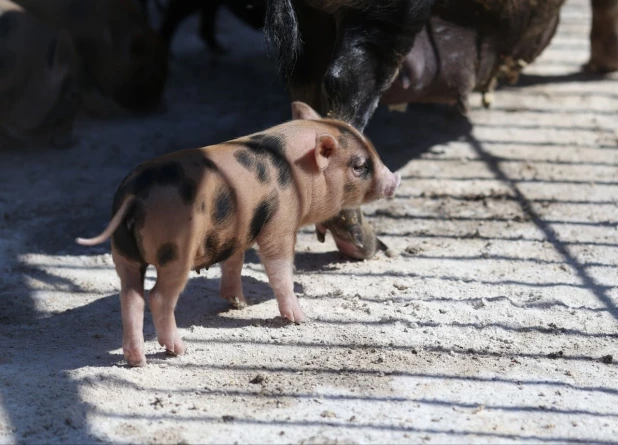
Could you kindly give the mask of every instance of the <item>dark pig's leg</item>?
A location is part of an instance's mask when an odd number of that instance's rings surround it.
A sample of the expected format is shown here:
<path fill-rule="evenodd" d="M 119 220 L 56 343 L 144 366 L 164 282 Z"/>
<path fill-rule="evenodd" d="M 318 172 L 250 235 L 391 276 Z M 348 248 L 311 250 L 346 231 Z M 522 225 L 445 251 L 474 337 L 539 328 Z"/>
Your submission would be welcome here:
<path fill-rule="evenodd" d="M 618 0 L 592 0 L 593 17 L 592 21 L 591 40 L 591 55 L 590 60 L 585 67 L 588 71 L 599 72 L 609 72 L 618 71 Z"/>
<path fill-rule="evenodd" d="M 207 45 L 210 50 L 218 54 L 225 54 L 227 51 L 221 46 L 216 37 L 216 22 L 217 12 L 221 4 L 221 1 L 215 0 L 208 0 L 203 2 L 200 15 L 200 35 L 205 44 Z"/>
<path fill-rule="evenodd" d="M 183 20 L 199 10 L 201 5 L 201 0 L 170 0 L 168 3 L 164 13 L 164 18 L 159 31 L 162 37 L 168 46 L 170 45 L 177 28 Z"/>

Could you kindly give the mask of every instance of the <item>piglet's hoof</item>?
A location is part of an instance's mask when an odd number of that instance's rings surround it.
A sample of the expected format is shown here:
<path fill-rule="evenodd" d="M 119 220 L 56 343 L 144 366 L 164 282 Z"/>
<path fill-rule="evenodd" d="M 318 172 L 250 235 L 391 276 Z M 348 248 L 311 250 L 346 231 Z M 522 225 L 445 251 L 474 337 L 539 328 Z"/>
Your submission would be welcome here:
<path fill-rule="evenodd" d="M 224 297 L 230 304 L 234 309 L 242 309 L 247 307 L 247 303 L 244 297 L 232 296 L 234 297 Z"/>
<path fill-rule="evenodd" d="M 146 359 L 145 355 L 133 354 L 132 354 L 125 352 L 124 356 L 127 361 L 129 367 L 142 367 L 146 366 Z"/>
<path fill-rule="evenodd" d="M 177 334 L 173 337 L 163 338 L 159 337 L 159 344 L 165 347 L 166 353 L 169 356 L 176 356 L 185 354 L 185 349 L 184 344 L 181 338 Z"/>
<path fill-rule="evenodd" d="M 308 317 L 304 313 L 300 307 L 293 308 L 289 307 L 280 307 L 280 312 L 281 316 L 296 324 L 300 324 L 308 321 Z"/>

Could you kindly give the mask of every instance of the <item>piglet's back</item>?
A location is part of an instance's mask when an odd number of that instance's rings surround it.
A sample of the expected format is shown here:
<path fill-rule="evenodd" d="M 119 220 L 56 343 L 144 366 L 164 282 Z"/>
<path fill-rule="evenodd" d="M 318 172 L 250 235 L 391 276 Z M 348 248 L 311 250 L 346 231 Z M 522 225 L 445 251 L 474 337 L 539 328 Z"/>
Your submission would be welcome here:
<path fill-rule="evenodd" d="M 135 232 L 136 248 L 142 256 L 136 260 L 150 264 L 161 265 L 159 252 L 162 246 L 172 246 L 192 258 L 192 268 L 203 268 L 224 260 L 239 250 L 244 250 L 256 240 L 263 228 L 279 214 L 283 218 L 278 223 L 290 225 L 289 230 L 295 233 L 298 223 L 298 194 L 291 161 L 286 158 L 284 147 L 277 145 L 286 138 L 276 133 L 260 133 L 245 138 L 209 147 L 180 151 L 157 158 L 141 165 L 127 176 L 116 193 L 112 214 L 116 212 L 128 195 L 135 195 L 137 199 L 130 215 L 126 218 L 125 226 L 128 231 Z M 124 228 L 114 234 L 115 246 L 123 251 L 120 234 Z"/>

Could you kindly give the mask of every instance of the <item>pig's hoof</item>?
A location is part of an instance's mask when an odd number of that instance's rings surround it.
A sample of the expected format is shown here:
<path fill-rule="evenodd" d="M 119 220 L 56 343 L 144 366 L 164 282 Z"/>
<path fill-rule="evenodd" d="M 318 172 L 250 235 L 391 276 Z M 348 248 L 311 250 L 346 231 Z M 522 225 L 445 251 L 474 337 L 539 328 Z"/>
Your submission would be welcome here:
<path fill-rule="evenodd" d="M 482 96 L 482 102 L 483 106 L 485 109 L 489 109 L 491 107 L 494 102 L 495 98 L 495 96 L 493 92 L 484 92 Z"/>
<path fill-rule="evenodd" d="M 247 307 L 247 303 L 244 297 L 232 296 L 234 297 L 224 297 L 230 304 L 233 308 L 238 309 L 242 309 Z"/>
<path fill-rule="evenodd" d="M 591 60 L 582 67 L 584 72 L 592 74 L 605 74 L 614 72 L 618 70 L 618 57 L 614 60 L 602 60 L 594 61 L 596 60 Z"/>
<path fill-rule="evenodd" d="M 144 354 L 142 353 L 133 353 L 128 351 L 124 351 L 124 356 L 127 361 L 128 365 L 131 367 L 144 367 L 146 364 L 146 358 Z"/>
<path fill-rule="evenodd" d="M 182 340 L 177 333 L 176 336 L 172 338 L 167 339 L 161 338 L 159 340 L 159 344 L 165 347 L 167 355 L 172 356 L 176 356 L 184 354 L 185 350 L 184 344 Z"/>
<path fill-rule="evenodd" d="M 309 319 L 299 307 L 295 309 L 291 308 L 280 309 L 280 315 L 294 323 L 299 324 L 307 321 Z"/>
<path fill-rule="evenodd" d="M 132 367 L 145 367 L 147 363 L 146 360 L 145 356 L 144 358 L 140 359 L 141 360 L 135 361 L 127 360 L 129 366 Z"/>

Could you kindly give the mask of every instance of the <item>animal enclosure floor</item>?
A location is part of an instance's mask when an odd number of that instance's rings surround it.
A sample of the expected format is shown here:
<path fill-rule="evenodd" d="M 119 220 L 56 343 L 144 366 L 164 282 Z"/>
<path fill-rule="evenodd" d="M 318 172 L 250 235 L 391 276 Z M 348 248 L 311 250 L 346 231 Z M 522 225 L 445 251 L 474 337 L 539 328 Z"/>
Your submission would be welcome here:
<path fill-rule="evenodd" d="M 157 343 L 149 312 L 145 324 L 148 366 L 128 369 L 122 359 L 118 283 L 107 244 L 88 249 L 74 244 L 74 237 L 95 235 L 107 224 L 114 191 L 126 173 L 139 162 L 173 150 L 216 143 L 265 128 L 289 118 L 289 102 L 264 51 L 260 34 L 244 29 L 226 14 L 219 30 L 230 55 L 216 59 L 203 50 L 191 20 L 176 38 L 165 112 L 143 117 L 126 116 L 103 121 L 81 116 L 76 125 L 74 146 L 64 150 L 4 150 L 0 159 L 0 443 L 473 443 L 618 443 L 618 77 L 591 79 L 578 73 L 587 58 L 590 12 L 587 0 L 571 0 L 564 9 L 559 33 L 543 56 L 525 71 L 519 86 L 498 90 L 492 110 L 481 109 L 479 96 L 473 96 L 469 121 L 442 107 L 411 107 L 405 115 L 380 108 L 367 131 L 388 166 L 399 170 L 404 178 L 396 199 L 366 206 L 368 217 L 392 253 L 364 262 L 349 262 L 336 252 L 331 236 L 320 245 L 309 226 L 298 236 L 295 287 L 310 322 L 296 327 L 277 318 L 277 306 L 255 252 L 248 252 L 243 280 L 250 307 L 233 311 L 218 295 L 219 267 L 192 277 L 177 307 L 177 320 L 189 352 L 183 357 L 167 358 Z M 148 270 L 147 287 L 152 286 L 156 275 Z"/>

